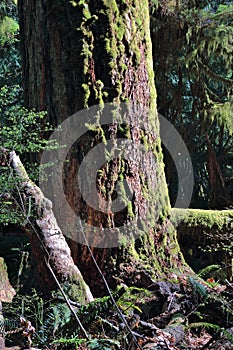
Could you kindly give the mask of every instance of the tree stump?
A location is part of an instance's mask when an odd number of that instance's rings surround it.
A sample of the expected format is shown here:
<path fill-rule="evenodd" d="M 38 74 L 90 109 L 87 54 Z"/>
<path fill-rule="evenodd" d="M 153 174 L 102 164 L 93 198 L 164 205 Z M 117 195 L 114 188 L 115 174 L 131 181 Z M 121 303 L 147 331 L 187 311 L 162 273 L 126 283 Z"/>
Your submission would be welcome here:
<path fill-rule="evenodd" d="M 11 285 L 8 278 L 7 268 L 2 257 L 0 257 L 0 301 L 11 302 L 14 295 L 15 295 L 15 291 L 13 287 Z"/>

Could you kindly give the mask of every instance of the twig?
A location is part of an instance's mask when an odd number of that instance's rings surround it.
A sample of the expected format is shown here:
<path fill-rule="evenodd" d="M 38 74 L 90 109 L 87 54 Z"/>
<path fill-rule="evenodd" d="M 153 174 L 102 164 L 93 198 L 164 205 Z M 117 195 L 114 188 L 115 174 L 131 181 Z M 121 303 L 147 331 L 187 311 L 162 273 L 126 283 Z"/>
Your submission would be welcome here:
<path fill-rule="evenodd" d="M 70 302 L 62 288 L 53 270 L 49 262 L 49 253 L 45 245 L 34 226 L 32 222 L 29 219 L 27 220 L 33 230 L 37 236 L 40 242 L 42 247 L 48 258 L 47 260 L 44 256 L 44 258 L 46 265 L 48 268 L 54 279 L 54 280 L 62 294 L 70 310 L 74 316 L 84 335 L 87 340 L 90 340 L 90 338 L 82 324 L 78 316 L 75 312 Z"/>
<path fill-rule="evenodd" d="M 72 304 L 71 306 L 70 302 L 62 288 L 55 274 L 54 273 L 53 269 L 52 269 L 50 264 L 48 260 L 45 259 L 46 264 L 54 279 L 65 300 L 70 310 L 74 316 L 80 327 L 84 335 L 87 340 L 90 340 L 90 338 L 82 324 L 78 316 L 73 309 Z"/>
<path fill-rule="evenodd" d="M 176 296 L 176 292 L 175 292 L 173 293 L 172 293 L 171 297 L 167 310 L 170 311 L 170 308 L 175 296 Z"/>
<path fill-rule="evenodd" d="M 88 250 L 95 265 L 105 285 L 109 295 L 119 315 L 132 337 L 132 339 L 136 346 L 141 350 L 143 350 L 139 343 L 138 343 L 137 339 L 131 329 L 128 323 L 118 306 L 112 294 L 108 284 L 97 262 L 91 250 L 85 234 L 83 228 L 81 220 L 79 220 L 80 225 L 81 229 L 81 232 L 87 246 Z"/>

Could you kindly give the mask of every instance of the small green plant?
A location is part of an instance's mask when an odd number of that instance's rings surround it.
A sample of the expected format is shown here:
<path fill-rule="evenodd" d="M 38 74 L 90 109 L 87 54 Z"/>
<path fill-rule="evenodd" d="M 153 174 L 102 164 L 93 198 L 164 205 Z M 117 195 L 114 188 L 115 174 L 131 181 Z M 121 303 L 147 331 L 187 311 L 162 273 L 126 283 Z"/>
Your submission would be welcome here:
<path fill-rule="evenodd" d="M 227 339 L 232 342 L 233 342 L 233 335 L 228 331 L 226 329 L 219 326 L 218 325 L 206 322 L 194 322 L 196 323 L 192 323 L 187 326 L 187 329 L 198 329 L 213 330 L 215 334 L 221 334 Z"/>
<path fill-rule="evenodd" d="M 73 346 L 78 350 L 80 345 L 87 346 L 88 349 L 93 350 L 105 350 L 120 349 L 120 344 L 118 341 L 110 339 L 99 339 L 95 338 L 88 341 L 75 337 L 71 339 L 61 338 L 58 340 L 54 341 L 54 344 L 59 345 L 67 346 L 67 348 L 72 345 Z"/>
<path fill-rule="evenodd" d="M 54 339 L 64 336 L 62 333 L 62 327 L 67 324 L 70 319 L 71 313 L 67 305 L 62 302 L 55 303 L 54 301 L 45 301 L 39 293 L 34 289 L 32 289 L 30 294 L 23 296 L 19 294 L 16 295 L 12 303 L 4 303 L 4 318 L 11 321 L 7 323 L 8 329 L 12 324 L 11 328 L 15 328 L 19 321 L 20 316 L 24 316 L 26 320 L 30 320 L 36 331 L 33 339 L 33 343 L 38 346 L 47 346 L 54 341 Z"/>
<path fill-rule="evenodd" d="M 209 274 L 213 273 L 212 272 L 220 269 L 220 266 L 215 264 L 216 265 L 210 265 L 204 268 L 199 271 L 198 272 L 198 276 L 201 278 L 205 278 L 209 276 Z"/>
<path fill-rule="evenodd" d="M 131 314 L 131 312 L 136 311 L 140 313 L 142 312 L 142 311 L 139 306 L 135 305 L 138 303 L 142 303 L 140 302 L 151 296 L 151 292 L 145 289 L 141 288 L 133 287 L 129 287 L 126 291 L 119 299 L 117 303 L 119 307 L 123 310 L 124 314 Z"/>
<path fill-rule="evenodd" d="M 49 149 L 57 147 L 56 143 L 51 143 L 45 139 L 44 135 L 52 130 L 46 122 L 41 123 L 47 113 L 43 112 L 38 113 L 33 110 L 29 111 L 17 103 L 17 97 L 21 94 L 21 90 L 19 86 L 9 87 L 5 86 L 0 89 L 0 148 L 7 149 L 11 151 L 15 151 L 21 158 L 25 166 L 30 177 L 33 181 L 37 181 L 38 177 L 38 165 L 32 163 L 31 159 L 36 159 L 37 155 L 46 148 Z M 26 199 L 20 193 L 20 187 L 21 181 L 12 170 L 7 161 L 1 163 L 0 170 L 0 205 L 1 209 L 0 216 L 0 222 L 5 224 L 12 223 L 23 224 L 23 222 L 33 216 L 33 204 L 30 197 Z M 40 127 L 43 123 L 43 128 Z"/>
<path fill-rule="evenodd" d="M 17 83 L 21 83 L 21 60 L 19 46 L 19 28 L 17 8 L 17 1 L 11 0 L 1 0 L 0 5 L 0 87 L 6 85 L 12 86 Z"/>
<path fill-rule="evenodd" d="M 7 16 L 6 15 L 0 23 L 0 43 L 1 45 L 10 44 L 14 43 L 15 39 L 15 35 L 16 35 L 19 29 L 19 25 L 18 24 L 13 18 Z"/>
<path fill-rule="evenodd" d="M 50 130 L 50 129 L 47 123 L 42 130 L 41 127 L 41 119 L 45 118 L 46 112 L 36 112 L 33 110 L 28 110 L 21 106 L 21 104 L 17 103 L 17 98 L 21 93 L 21 88 L 16 85 L 12 88 L 5 86 L 0 89 L 0 121 L 1 125 L 0 134 L 0 147 L 3 147 L 7 149 L 16 151 L 19 155 L 33 153 L 37 153 L 45 148 L 48 144 L 43 135 Z"/>
<path fill-rule="evenodd" d="M 198 295 L 204 298 L 207 298 L 208 294 L 208 290 L 207 289 L 201 282 L 190 276 L 189 275 L 188 280 L 191 285 L 193 289 L 194 294 Z"/>

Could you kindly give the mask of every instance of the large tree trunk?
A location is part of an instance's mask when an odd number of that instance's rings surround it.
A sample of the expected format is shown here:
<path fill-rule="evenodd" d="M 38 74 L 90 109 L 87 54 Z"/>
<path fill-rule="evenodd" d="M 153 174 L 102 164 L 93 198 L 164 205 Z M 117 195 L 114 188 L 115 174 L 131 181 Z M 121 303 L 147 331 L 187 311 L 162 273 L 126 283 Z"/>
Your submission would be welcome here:
<path fill-rule="evenodd" d="M 100 124 L 80 138 L 69 154 L 69 162 L 64 171 L 64 185 L 66 197 L 76 215 L 91 227 L 111 229 L 115 232 L 120 227 L 127 227 L 128 235 L 132 236 L 131 242 L 113 247 L 109 244 L 108 249 L 102 240 L 107 237 L 98 237 L 103 245 L 89 241 L 96 259 L 112 288 L 120 281 L 141 286 L 149 286 L 152 278 L 168 272 L 172 269 L 183 269 L 185 265 L 177 241 L 175 229 L 171 226 L 169 221 L 170 209 L 160 142 L 153 69 L 149 24 L 148 2 L 136 0 L 124 1 L 107 0 L 69 1 L 53 0 L 45 2 L 41 0 L 19 0 L 19 7 L 23 60 L 25 102 L 27 107 L 48 111 L 48 119 L 55 127 L 73 113 L 94 105 L 100 105 L 102 109 L 100 113 L 104 114 L 104 104 L 110 102 L 126 102 L 129 109 L 125 113 L 121 123 L 110 123 L 106 126 Z M 120 137 L 132 141 L 128 150 L 131 156 L 130 160 L 120 156 L 113 159 L 98 172 L 97 183 L 97 200 L 99 209 L 102 202 L 113 200 L 116 186 L 123 177 L 131 191 L 132 197 L 129 204 L 122 210 L 115 212 L 110 208 L 108 212 L 94 208 L 84 200 L 75 180 L 82 161 L 91 149 L 107 139 L 116 139 Z M 103 294 L 103 289 L 100 278 L 86 246 L 74 242 L 75 232 L 69 239 L 74 259 L 94 294 Z M 59 206 L 54 203 L 54 209 L 59 223 L 67 220 L 67 226 L 72 227 L 72 223 Z M 145 148 L 145 152 L 138 152 L 141 146 Z M 88 237 L 90 232 L 84 231 Z"/>

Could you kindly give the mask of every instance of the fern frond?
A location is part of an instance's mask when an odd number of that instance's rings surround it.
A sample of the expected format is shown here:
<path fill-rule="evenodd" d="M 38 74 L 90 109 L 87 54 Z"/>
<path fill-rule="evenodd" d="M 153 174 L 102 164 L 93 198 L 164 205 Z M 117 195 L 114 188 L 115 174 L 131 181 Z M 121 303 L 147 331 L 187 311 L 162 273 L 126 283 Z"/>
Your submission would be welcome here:
<path fill-rule="evenodd" d="M 202 278 L 204 277 L 211 272 L 219 269 L 221 267 L 218 265 L 210 265 L 204 268 L 199 271 L 198 272 L 198 276 Z"/>
<path fill-rule="evenodd" d="M 196 328 L 196 329 L 201 328 L 203 328 L 207 330 L 213 329 L 215 332 L 219 332 L 220 333 L 227 339 L 232 342 L 233 342 L 233 335 L 227 330 L 226 329 L 219 326 L 218 325 L 206 322 L 196 322 L 189 324 L 187 327 L 187 329 L 191 329 Z"/>
<path fill-rule="evenodd" d="M 214 329 L 216 331 L 222 331 L 222 328 L 219 326 L 218 325 L 206 322 L 194 322 L 190 324 L 187 327 L 187 329 L 191 329 L 195 328 L 196 329 L 200 328 L 209 329 Z"/>
<path fill-rule="evenodd" d="M 189 275 L 188 280 L 192 286 L 193 288 L 194 293 L 198 294 L 203 297 L 207 297 L 208 296 L 208 292 L 206 288 L 199 282 L 194 279 L 194 278 L 190 276 Z"/>

